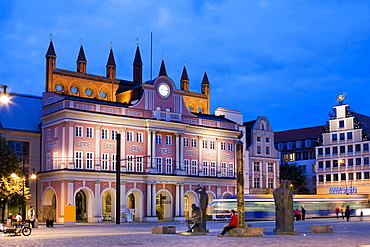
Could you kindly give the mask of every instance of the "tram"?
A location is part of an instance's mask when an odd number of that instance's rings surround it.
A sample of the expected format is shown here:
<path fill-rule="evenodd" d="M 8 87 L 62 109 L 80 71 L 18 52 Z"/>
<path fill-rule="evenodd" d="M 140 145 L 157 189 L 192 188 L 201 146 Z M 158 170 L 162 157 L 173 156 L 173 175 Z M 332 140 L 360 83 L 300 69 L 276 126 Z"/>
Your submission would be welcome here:
<path fill-rule="evenodd" d="M 364 209 L 365 212 L 369 212 L 370 204 L 369 195 L 335 195 L 294 195 L 293 200 L 293 210 L 303 207 L 306 209 L 306 218 L 321 217 L 335 217 L 335 209 L 338 205 L 339 208 L 349 205 L 351 209 L 351 215 L 356 215 L 360 209 Z M 245 209 L 245 220 L 271 220 L 275 218 L 275 207 L 274 200 L 272 195 L 245 195 L 244 203 Z M 214 220 L 221 220 L 228 217 L 230 209 L 237 209 L 237 200 L 235 196 L 225 198 L 212 200 L 214 201 L 208 205 L 213 213 L 209 216 Z"/>

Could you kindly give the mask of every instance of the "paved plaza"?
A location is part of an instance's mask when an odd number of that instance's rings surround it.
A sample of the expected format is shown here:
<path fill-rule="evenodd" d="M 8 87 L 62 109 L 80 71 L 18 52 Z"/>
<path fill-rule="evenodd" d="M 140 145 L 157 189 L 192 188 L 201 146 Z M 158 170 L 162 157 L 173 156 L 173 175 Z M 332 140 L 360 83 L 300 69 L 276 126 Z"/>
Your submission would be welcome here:
<path fill-rule="evenodd" d="M 151 226 L 176 226 L 177 232 L 182 232 L 186 230 L 185 224 L 180 222 L 160 222 L 150 223 L 146 222 L 124 223 L 118 225 L 111 223 L 89 224 L 91 223 L 78 224 L 74 227 L 66 227 L 56 224 L 54 228 L 46 228 L 44 224 L 40 224 L 39 228 L 33 230 L 32 234 L 28 237 L 22 236 L 0 238 L 0 246 L 108 246 L 214 246 L 297 246 L 323 246 L 327 247 L 332 246 L 338 247 L 347 246 L 363 246 L 370 245 L 370 218 L 364 218 L 364 222 L 360 222 L 358 218 L 353 218 L 348 222 L 342 219 L 309 219 L 305 221 L 295 222 L 295 230 L 299 231 L 299 235 L 274 235 L 273 230 L 275 225 L 275 221 L 259 221 L 247 222 L 254 227 L 260 227 L 264 228 L 264 237 L 235 238 L 231 237 L 217 237 L 226 222 L 207 222 L 207 227 L 209 230 L 208 236 L 180 236 L 177 234 L 151 234 Z M 310 233 L 310 225 L 325 225 L 327 224 L 333 225 L 333 233 L 320 233 L 314 234 Z"/>

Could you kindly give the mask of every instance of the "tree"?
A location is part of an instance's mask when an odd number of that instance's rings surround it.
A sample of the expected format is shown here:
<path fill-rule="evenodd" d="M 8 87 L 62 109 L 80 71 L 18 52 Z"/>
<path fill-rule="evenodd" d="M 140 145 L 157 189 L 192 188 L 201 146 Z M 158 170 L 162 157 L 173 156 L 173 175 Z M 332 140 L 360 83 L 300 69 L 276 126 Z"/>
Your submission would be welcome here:
<path fill-rule="evenodd" d="M 281 180 L 290 180 L 292 184 L 292 189 L 295 193 L 299 194 L 303 194 L 308 193 L 308 190 L 304 186 L 307 180 L 307 179 L 302 168 L 295 163 L 291 163 L 285 162 L 280 166 L 280 176 Z"/>
<path fill-rule="evenodd" d="M 12 205 L 16 205 L 21 203 L 30 198 L 28 194 L 29 189 L 25 187 L 24 190 L 24 198 L 23 193 L 24 179 L 19 177 L 12 178 L 11 175 L 12 173 L 19 174 L 20 172 L 21 164 L 19 161 L 19 159 L 12 149 L 10 149 L 6 140 L 4 137 L 0 136 L 0 208 L 2 213 L 1 216 L 1 221 L 5 221 L 4 220 L 6 204 Z"/>

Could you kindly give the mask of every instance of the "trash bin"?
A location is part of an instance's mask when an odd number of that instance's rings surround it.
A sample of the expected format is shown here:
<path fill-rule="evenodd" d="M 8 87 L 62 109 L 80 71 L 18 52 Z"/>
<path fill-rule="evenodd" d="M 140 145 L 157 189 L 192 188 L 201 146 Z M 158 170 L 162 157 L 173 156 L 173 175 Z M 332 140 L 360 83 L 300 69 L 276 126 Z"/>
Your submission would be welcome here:
<path fill-rule="evenodd" d="M 46 219 L 46 227 L 53 227 L 53 219 Z"/>

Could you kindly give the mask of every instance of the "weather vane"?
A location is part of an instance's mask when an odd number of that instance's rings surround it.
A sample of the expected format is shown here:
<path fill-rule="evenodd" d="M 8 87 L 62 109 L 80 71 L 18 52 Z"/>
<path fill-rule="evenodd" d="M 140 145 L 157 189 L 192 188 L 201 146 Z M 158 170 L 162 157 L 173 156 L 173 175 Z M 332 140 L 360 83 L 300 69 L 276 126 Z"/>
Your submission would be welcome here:
<path fill-rule="evenodd" d="M 81 46 L 83 43 L 83 39 L 81 37 L 80 42 Z"/>
<path fill-rule="evenodd" d="M 336 100 L 341 106 L 346 98 L 346 93 L 342 93 L 344 92 L 337 94 L 336 96 Z"/>
<path fill-rule="evenodd" d="M 51 33 L 50 36 L 50 40 L 54 39 L 53 38 Z"/>
<path fill-rule="evenodd" d="M 136 40 L 136 43 L 138 47 L 139 45 L 139 38 L 134 39 Z"/>
<path fill-rule="evenodd" d="M 164 54 L 162 54 L 162 60 L 164 60 Z"/>
<path fill-rule="evenodd" d="M 110 47 L 112 50 L 112 42 L 110 42 Z"/>

